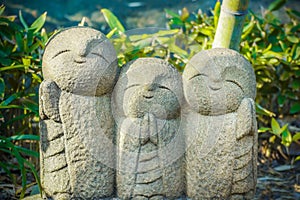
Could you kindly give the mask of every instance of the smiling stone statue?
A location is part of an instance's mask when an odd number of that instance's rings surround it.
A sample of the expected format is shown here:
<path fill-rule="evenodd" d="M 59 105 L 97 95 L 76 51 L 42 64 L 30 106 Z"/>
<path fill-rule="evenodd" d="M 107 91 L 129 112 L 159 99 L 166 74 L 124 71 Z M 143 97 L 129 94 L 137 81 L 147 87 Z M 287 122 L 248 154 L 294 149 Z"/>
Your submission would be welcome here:
<path fill-rule="evenodd" d="M 114 173 L 115 153 L 113 141 L 114 121 L 111 112 L 111 94 L 116 81 L 118 68 L 116 54 L 112 45 L 101 32 L 85 27 L 74 27 L 59 32 L 52 37 L 47 44 L 43 58 L 43 70 L 44 80 L 40 87 L 40 115 L 42 120 L 40 125 L 41 129 L 41 179 L 43 188 L 47 196 L 51 196 L 55 199 L 62 199 L 81 198 L 86 199 L 108 197 L 112 195 L 114 190 Z"/>
<path fill-rule="evenodd" d="M 173 199 L 182 195 L 184 189 L 183 182 L 182 159 L 184 152 L 184 139 L 180 131 L 181 107 L 183 97 L 182 88 L 181 77 L 175 68 L 163 60 L 156 58 L 140 58 L 129 63 L 123 68 L 119 79 L 114 90 L 113 97 L 113 104 L 114 115 L 118 126 L 117 139 L 118 148 L 117 149 L 117 183 L 118 197 L 122 199 Z"/>
<path fill-rule="evenodd" d="M 184 129 L 186 140 L 186 168 L 187 196 L 192 199 L 252 199 L 254 194 L 256 181 L 256 169 L 257 141 L 255 111 L 254 101 L 256 90 L 255 76 L 251 65 L 243 56 L 233 50 L 225 49 L 212 49 L 210 50 L 202 51 L 194 56 L 187 65 L 183 74 L 184 94 L 187 102 L 187 106 L 185 118 Z"/>

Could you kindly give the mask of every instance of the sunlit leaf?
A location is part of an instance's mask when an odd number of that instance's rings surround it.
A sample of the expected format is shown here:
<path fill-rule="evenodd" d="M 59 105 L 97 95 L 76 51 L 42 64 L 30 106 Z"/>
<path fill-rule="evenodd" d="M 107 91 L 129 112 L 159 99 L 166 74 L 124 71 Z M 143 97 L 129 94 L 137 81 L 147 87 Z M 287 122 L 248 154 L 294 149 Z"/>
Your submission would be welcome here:
<path fill-rule="evenodd" d="M 289 147 L 292 142 L 292 138 L 291 134 L 288 129 L 285 129 L 282 133 L 282 143 L 283 145 Z"/>
<path fill-rule="evenodd" d="M 292 42 L 293 43 L 297 43 L 295 44 L 299 43 L 299 38 L 295 36 L 287 36 L 288 41 Z"/>
<path fill-rule="evenodd" d="M 281 133 L 281 129 L 279 123 L 273 118 L 272 117 L 271 124 L 272 132 L 276 135 L 280 135 Z"/>
<path fill-rule="evenodd" d="M 269 139 L 270 144 L 271 143 L 275 143 L 275 142 L 278 137 L 276 135 L 272 135 Z"/>
<path fill-rule="evenodd" d="M 251 20 L 250 23 L 249 23 L 243 28 L 243 32 L 241 37 L 243 38 L 241 39 L 245 39 L 252 31 L 255 26 L 255 21 L 253 20 Z"/>
<path fill-rule="evenodd" d="M 261 127 L 258 129 L 258 133 L 263 133 L 267 132 L 271 130 L 269 127 Z"/>
<path fill-rule="evenodd" d="M 295 162 L 300 160 L 300 156 L 297 156 L 294 161 Z"/>
<path fill-rule="evenodd" d="M 0 17 L 2 15 L 5 9 L 5 6 L 4 5 L 0 5 Z"/>
<path fill-rule="evenodd" d="M 271 117 L 275 117 L 276 115 L 276 114 L 264 108 L 257 103 L 255 104 L 256 106 L 256 111 L 259 115 L 260 114 Z"/>
<path fill-rule="evenodd" d="M 190 14 L 187 8 L 185 6 L 181 11 L 180 19 L 183 21 L 185 21 L 189 18 Z"/>
<path fill-rule="evenodd" d="M 33 31 L 33 33 L 36 33 L 43 27 L 46 20 L 47 12 L 45 12 L 33 22 L 29 29 Z"/>
<path fill-rule="evenodd" d="M 125 31 L 124 27 L 123 26 L 116 16 L 109 10 L 107 9 L 101 9 L 102 14 L 103 12 L 104 17 L 110 28 L 112 31 L 115 28 L 122 33 L 126 32 Z"/>
<path fill-rule="evenodd" d="M 300 140 L 300 132 L 297 132 L 297 133 L 293 135 L 292 139 L 293 141 L 297 141 Z"/>
<path fill-rule="evenodd" d="M 110 39 L 117 31 L 118 29 L 116 27 L 110 31 L 106 36 L 106 37 Z"/>
<path fill-rule="evenodd" d="M 215 5 L 213 13 L 214 15 L 214 25 L 216 28 L 219 20 L 219 19 L 221 8 L 221 2 L 218 0 Z"/>

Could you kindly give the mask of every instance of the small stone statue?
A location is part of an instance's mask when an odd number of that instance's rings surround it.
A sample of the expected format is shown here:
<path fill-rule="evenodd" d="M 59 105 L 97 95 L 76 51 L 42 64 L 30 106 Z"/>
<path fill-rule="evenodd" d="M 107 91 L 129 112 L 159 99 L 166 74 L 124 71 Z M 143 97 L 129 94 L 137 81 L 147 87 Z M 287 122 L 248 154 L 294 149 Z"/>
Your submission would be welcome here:
<path fill-rule="evenodd" d="M 110 197 L 114 191 L 115 172 L 114 121 L 111 112 L 111 94 L 117 78 L 118 70 L 116 53 L 112 45 L 101 32 L 85 27 L 75 27 L 63 30 L 53 36 L 47 44 L 43 58 L 43 68 L 44 80 L 40 87 L 41 145 L 41 182 L 46 195 L 55 199 L 98 199 L 104 197 Z"/>
<path fill-rule="evenodd" d="M 210 50 L 202 51 L 194 56 L 187 65 L 183 74 L 183 82 L 184 94 L 187 102 L 186 115 L 183 125 L 186 139 L 186 155 L 185 159 L 186 169 L 186 180 L 187 196 L 193 200 L 200 199 L 252 199 L 255 192 L 256 178 L 257 133 L 254 101 L 256 90 L 255 74 L 249 62 L 241 55 L 233 50 L 225 49 L 212 49 Z"/>
<path fill-rule="evenodd" d="M 168 63 L 161 59 L 155 58 L 140 58 L 131 62 L 122 68 L 121 74 L 113 93 L 113 105 L 114 114 L 118 128 L 117 139 L 117 184 L 118 198 L 123 199 L 174 199 L 183 195 L 184 187 L 182 161 L 184 150 L 184 139 L 180 131 L 181 107 L 183 97 L 181 77 L 175 68 Z"/>

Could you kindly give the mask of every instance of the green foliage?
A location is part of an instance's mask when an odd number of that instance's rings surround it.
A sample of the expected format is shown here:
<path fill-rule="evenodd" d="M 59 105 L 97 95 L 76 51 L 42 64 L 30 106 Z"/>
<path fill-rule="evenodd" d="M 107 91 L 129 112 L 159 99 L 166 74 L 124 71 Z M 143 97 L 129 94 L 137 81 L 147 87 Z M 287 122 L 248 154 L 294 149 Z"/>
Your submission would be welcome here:
<path fill-rule="evenodd" d="M 21 179 L 22 190 L 20 194 L 21 199 L 25 194 L 27 183 L 27 172 L 33 173 L 37 183 L 40 187 L 40 184 L 37 172 L 32 161 L 37 163 L 38 159 L 38 144 L 39 136 L 33 134 L 38 134 L 38 89 L 39 85 L 42 80 L 41 71 L 41 56 L 47 40 L 48 36 L 43 28 L 46 17 L 46 12 L 38 18 L 29 26 L 23 18 L 20 11 L 19 18 L 22 26 L 15 22 L 16 16 L 3 16 L 4 8 L 3 4 L 0 8 L 0 100 L 0 130 L 1 134 L 0 139 L 1 160 L 0 165 L 11 177 L 14 184 L 18 184 L 10 171 L 20 169 L 22 180 Z M 17 162 L 11 163 L 13 157 Z"/>
<path fill-rule="evenodd" d="M 246 23 L 242 37 L 241 51 L 252 64 L 255 70 L 257 81 L 257 97 L 256 101 L 261 105 L 278 114 L 286 115 L 291 114 L 295 114 L 300 112 L 299 97 L 300 99 L 300 83 L 299 79 L 300 75 L 300 45 L 299 40 L 300 34 L 299 15 L 298 17 L 288 13 L 294 12 L 289 9 L 285 11 L 290 15 L 289 22 L 285 23 L 281 22 L 272 12 L 266 12 L 264 18 L 261 18 L 251 13 L 251 18 Z"/>
<path fill-rule="evenodd" d="M 283 5 L 284 7 L 284 4 L 288 1 L 286 0 L 275 0 L 274 2 L 269 5 L 268 10 L 270 11 L 274 11 L 280 9 Z"/>
<path fill-rule="evenodd" d="M 199 52 L 199 50 L 211 48 L 214 34 L 215 34 L 215 29 L 214 24 L 216 20 L 212 17 L 209 17 L 201 12 L 194 14 L 190 14 L 186 8 L 183 8 L 180 15 L 166 9 L 167 16 L 169 20 L 169 29 L 143 29 L 144 32 L 134 31 L 124 31 L 123 27 L 116 17 L 108 9 L 101 9 L 111 29 L 107 36 L 113 43 L 117 51 L 119 60 L 119 65 L 121 66 L 131 60 L 141 57 L 158 57 L 166 59 L 176 67 L 180 71 L 182 71 L 189 60 L 195 53 Z"/>

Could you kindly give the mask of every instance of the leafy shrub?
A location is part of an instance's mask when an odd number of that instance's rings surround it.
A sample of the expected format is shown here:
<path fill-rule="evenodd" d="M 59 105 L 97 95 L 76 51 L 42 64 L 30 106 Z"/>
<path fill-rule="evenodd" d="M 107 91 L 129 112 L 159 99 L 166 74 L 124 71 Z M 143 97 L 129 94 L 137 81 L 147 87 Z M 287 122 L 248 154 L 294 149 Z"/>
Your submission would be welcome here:
<path fill-rule="evenodd" d="M 41 71 L 41 58 L 48 36 L 43 28 L 46 17 L 46 12 L 37 19 L 29 27 L 25 22 L 20 11 L 19 19 L 24 27 L 15 22 L 16 16 L 3 16 L 4 8 L 3 4 L 0 8 L 0 92 L 0 130 L 1 134 L 0 139 L 0 146 L 1 156 L 0 167 L 4 169 L 11 178 L 12 182 L 16 185 L 18 184 L 16 177 L 12 174 L 11 170 L 20 170 L 22 179 L 21 181 L 22 189 L 20 192 L 20 197 L 24 197 L 27 184 L 27 173 L 32 172 L 39 186 L 39 178 L 34 163 L 37 164 L 38 160 L 38 143 L 39 139 L 38 132 L 38 89 L 39 85 L 42 80 Z M 12 163 L 13 157 L 17 161 Z"/>

